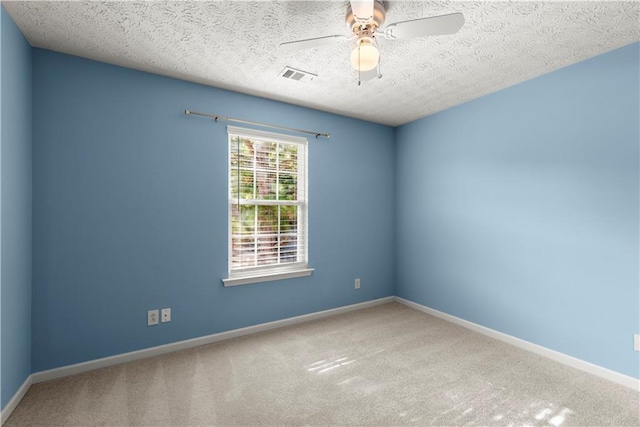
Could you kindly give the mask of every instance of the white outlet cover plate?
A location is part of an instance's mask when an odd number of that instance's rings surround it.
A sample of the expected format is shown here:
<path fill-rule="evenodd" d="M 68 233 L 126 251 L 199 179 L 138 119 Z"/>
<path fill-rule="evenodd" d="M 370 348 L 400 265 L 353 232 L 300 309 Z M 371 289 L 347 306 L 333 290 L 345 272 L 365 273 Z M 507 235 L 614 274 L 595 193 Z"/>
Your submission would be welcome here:
<path fill-rule="evenodd" d="M 157 325 L 159 322 L 159 310 L 155 309 L 156 310 L 148 310 L 148 326 Z"/>
<path fill-rule="evenodd" d="M 640 334 L 634 334 L 634 350 L 640 352 Z"/>
<path fill-rule="evenodd" d="M 163 323 L 172 321 L 171 320 L 171 308 L 163 308 L 161 312 L 161 320 Z"/>

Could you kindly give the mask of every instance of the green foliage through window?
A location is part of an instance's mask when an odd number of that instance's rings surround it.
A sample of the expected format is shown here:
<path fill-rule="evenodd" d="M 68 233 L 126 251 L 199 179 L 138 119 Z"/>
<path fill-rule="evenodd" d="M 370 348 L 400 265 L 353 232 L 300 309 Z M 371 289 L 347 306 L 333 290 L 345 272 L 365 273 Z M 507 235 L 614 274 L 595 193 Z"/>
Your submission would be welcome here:
<path fill-rule="evenodd" d="M 300 257 L 303 242 L 299 242 L 303 218 L 304 196 L 304 188 L 299 188 L 299 182 L 304 166 L 304 148 L 301 144 L 267 141 L 230 134 L 230 186 L 231 256 L 230 268 L 235 269 L 286 264 L 303 261 Z"/>

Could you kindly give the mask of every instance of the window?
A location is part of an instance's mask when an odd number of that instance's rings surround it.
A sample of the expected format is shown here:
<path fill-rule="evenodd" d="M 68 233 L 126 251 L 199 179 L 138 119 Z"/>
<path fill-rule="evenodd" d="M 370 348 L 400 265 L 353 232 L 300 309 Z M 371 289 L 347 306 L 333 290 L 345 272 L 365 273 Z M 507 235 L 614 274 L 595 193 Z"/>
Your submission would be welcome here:
<path fill-rule="evenodd" d="M 298 137 L 228 126 L 229 150 L 229 277 L 223 280 L 225 286 L 230 286 L 309 275 L 313 272 L 307 266 L 307 139 Z"/>

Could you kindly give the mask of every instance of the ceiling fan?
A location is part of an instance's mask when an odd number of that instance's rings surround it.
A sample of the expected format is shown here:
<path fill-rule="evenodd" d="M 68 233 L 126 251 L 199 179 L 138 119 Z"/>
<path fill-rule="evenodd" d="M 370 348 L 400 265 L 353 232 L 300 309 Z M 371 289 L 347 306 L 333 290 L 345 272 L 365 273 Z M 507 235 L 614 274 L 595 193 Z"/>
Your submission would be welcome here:
<path fill-rule="evenodd" d="M 363 81 L 382 77 L 380 73 L 380 55 L 376 39 L 380 37 L 390 40 L 429 36 L 452 34 L 458 31 L 464 24 L 464 16 L 460 13 L 455 13 L 406 21 L 393 23 L 380 30 L 384 22 L 386 13 L 384 3 L 379 0 L 351 0 L 346 15 L 345 22 L 353 34 L 349 37 L 342 35 L 333 35 L 316 38 L 281 43 L 280 48 L 285 52 L 322 46 L 347 39 L 351 44 L 351 52 L 350 56 L 352 67 L 356 70 L 359 84 Z"/>

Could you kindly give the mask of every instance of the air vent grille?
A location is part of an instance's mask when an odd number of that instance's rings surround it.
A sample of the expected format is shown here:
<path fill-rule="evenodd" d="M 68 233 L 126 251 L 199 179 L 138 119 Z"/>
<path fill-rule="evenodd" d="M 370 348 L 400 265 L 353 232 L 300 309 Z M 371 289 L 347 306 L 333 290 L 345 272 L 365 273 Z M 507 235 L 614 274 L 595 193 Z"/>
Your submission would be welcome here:
<path fill-rule="evenodd" d="M 317 75 L 312 73 L 296 69 L 287 66 L 280 72 L 280 76 L 286 79 L 298 81 L 311 81 L 315 79 Z"/>

